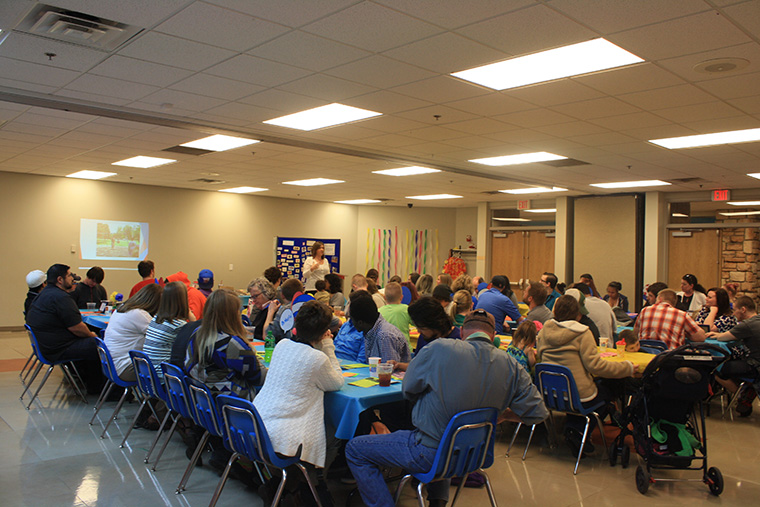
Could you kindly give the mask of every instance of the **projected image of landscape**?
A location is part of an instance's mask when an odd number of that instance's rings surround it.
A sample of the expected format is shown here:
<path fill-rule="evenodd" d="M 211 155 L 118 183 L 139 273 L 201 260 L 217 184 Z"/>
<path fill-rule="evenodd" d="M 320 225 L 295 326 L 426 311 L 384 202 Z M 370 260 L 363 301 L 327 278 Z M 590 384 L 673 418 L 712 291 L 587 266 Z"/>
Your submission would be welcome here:
<path fill-rule="evenodd" d="M 80 238 L 81 255 L 83 259 L 124 260 L 143 260 L 147 257 L 148 223 L 103 220 L 81 219 Z"/>

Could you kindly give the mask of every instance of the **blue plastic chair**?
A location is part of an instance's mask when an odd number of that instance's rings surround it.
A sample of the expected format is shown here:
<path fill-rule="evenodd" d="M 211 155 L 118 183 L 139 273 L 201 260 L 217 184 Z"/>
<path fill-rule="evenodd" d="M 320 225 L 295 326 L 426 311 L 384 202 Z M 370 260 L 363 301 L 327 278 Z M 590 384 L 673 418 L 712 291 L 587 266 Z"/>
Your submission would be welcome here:
<path fill-rule="evenodd" d="M 68 380 L 84 403 L 87 404 L 87 399 L 83 394 L 69 368 L 69 366 L 72 360 L 56 361 L 51 361 L 45 358 L 40 349 L 38 341 L 33 331 L 29 325 L 25 324 L 30 340 L 34 355 L 37 357 L 38 361 L 31 378 L 27 384 L 19 399 L 22 400 L 24 396 L 31 386 L 38 375 L 43 365 L 47 365 L 48 368 L 41 382 L 26 407 L 28 411 L 31 405 L 38 395 L 40 391 L 47 381 L 52 371 L 56 365 L 60 366 Z"/>
<path fill-rule="evenodd" d="M 276 507 L 280 500 L 287 477 L 286 468 L 292 465 L 296 465 L 305 477 L 317 505 L 321 507 L 321 502 L 309 475 L 302 463 L 299 456 L 283 458 L 279 457 L 275 452 L 263 422 L 258 412 L 249 400 L 221 394 L 216 400 L 223 422 L 225 441 L 234 453 L 228 462 L 211 500 L 210 507 L 215 505 L 225 484 L 230 468 L 239 457 L 245 456 L 255 463 L 262 463 L 282 470 L 282 477 L 271 506 Z"/>
<path fill-rule="evenodd" d="M 109 396 L 114 386 L 124 388 L 124 393 L 120 398 L 113 412 L 109 418 L 100 436 L 103 439 L 112 421 L 116 418 L 126 399 L 129 390 L 137 385 L 137 381 L 125 381 L 119 378 L 112 356 L 106 345 L 100 338 L 96 338 L 97 348 L 103 373 L 107 380 L 101 392 L 95 407 L 93 415 L 88 425 L 93 425 L 94 421 L 108 396 Z"/>
<path fill-rule="evenodd" d="M 547 363 L 538 363 L 535 367 L 535 381 L 544 399 L 545 404 L 552 415 L 552 411 L 556 411 L 583 416 L 586 420 L 580 448 L 573 473 L 575 476 L 585 446 L 592 415 L 596 418 L 605 449 L 607 448 L 602 422 L 596 411 L 606 404 L 603 400 L 587 408 L 583 407 L 572 372 L 565 366 Z"/>
<path fill-rule="evenodd" d="M 402 297 L 401 304 L 404 304 L 409 305 L 412 301 L 412 296 L 411 292 L 409 288 L 405 286 L 402 286 Z"/>
<path fill-rule="evenodd" d="M 143 397 L 142 402 L 131 424 L 119 447 L 124 447 L 126 441 L 131 432 L 134 428 L 136 422 L 145 405 L 147 404 L 154 416 L 159 419 L 152 405 L 148 403 L 151 398 L 160 400 L 166 402 L 167 397 L 165 389 L 158 376 L 150 358 L 142 351 L 136 350 L 130 350 L 129 354 L 132 360 L 133 365 L 137 380 L 137 386 Z M 144 463 L 148 463 L 151 454 L 162 432 L 170 413 L 171 412 L 167 412 L 149 450 L 144 459 Z"/>
<path fill-rule="evenodd" d="M 667 351 L 668 347 L 666 343 L 660 340 L 650 339 L 641 339 L 639 341 L 640 347 L 650 349 L 655 349 L 655 352 L 648 352 L 652 353 L 659 354 L 658 353 Z"/>
<path fill-rule="evenodd" d="M 486 481 L 486 485 L 491 505 L 496 507 L 496 502 L 488 475 L 482 470 L 491 466 L 494 460 L 494 430 L 499 410 L 492 408 L 480 408 L 457 413 L 449 422 L 443 434 L 430 471 L 426 473 L 415 473 L 404 476 L 398 486 L 395 497 L 395 504 L 399 500 L 402 488 L 412 476 L 418 480 L 417 493 L 419 504 L 424 507 L 422 488 L 424 484 L 460 476 L 460 482 L 451 505 L 453 507 L 469 474 L 475 472 L 482 474 Z"/>

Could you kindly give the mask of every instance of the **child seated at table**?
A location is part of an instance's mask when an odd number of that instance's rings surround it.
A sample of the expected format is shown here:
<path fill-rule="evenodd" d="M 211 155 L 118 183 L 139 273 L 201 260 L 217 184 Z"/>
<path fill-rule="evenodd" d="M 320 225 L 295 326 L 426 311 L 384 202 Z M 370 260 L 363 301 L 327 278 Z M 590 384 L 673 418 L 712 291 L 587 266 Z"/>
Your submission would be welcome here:
<path fill-rule="evenodd" d="M 529 372 L 531 371 L 536 362 L 535 348 L 537 332 L 536 324 L 533 321 L 525 320 L 518 326 L 513 335 L 511 343 L 507 349 L 507 353 L 514 358 Z"/>
<path fill-rule="evenodd" d="M 625 352 L 640 352 L 640 346 L 638 336 L 633 330 L 626 329 L 622 331 L 619 335 L 620 339 L 625 341 Z"/>
<path fill-rule="evenodd" d="M 331 304 L 330 303 L 330 293 L 326 289 L 326 282 L 323 280 L 317 280 L 315 283 L 315 287 L 317 291 L 314 295 L 314 298 L 318 301 L 327 305 Z"/>

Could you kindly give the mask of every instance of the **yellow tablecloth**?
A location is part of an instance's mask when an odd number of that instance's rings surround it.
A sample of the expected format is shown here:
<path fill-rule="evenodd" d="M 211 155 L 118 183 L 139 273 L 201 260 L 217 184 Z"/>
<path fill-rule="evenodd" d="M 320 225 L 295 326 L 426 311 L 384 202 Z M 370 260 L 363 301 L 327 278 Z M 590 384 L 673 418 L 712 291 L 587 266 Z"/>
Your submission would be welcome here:
<path fill-rule="evenodd" d="M 656 355 L 642 352 L 626 352 L 620 353 L 609 347 L 605 352 L 602 358 L 609 361 L 620 362 L 625 360 L 630 361 L 637 366 L 637 371 L 641 373 L 649 363 Z M 598 352 L 603 353 L 601 347 Z"/>

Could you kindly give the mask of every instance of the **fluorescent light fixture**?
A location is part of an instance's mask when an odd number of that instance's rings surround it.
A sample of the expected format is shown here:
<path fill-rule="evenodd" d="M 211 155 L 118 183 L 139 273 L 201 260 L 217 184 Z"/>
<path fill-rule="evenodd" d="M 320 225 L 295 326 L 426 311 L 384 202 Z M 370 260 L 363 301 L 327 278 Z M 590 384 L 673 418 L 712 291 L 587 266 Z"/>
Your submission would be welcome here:
<path fill-rule="evenodd" d="M 176 162 L 176 160 L 172 159 L 142 156 L 138 156 L 112 163 L 111 165 L 123 166 L 141 168 L 151 168 Z"/>
<path fill-rule="evenodd" d="M 84 170 L 67 175 L 65 176 L 69 178 L 89 179 L 93 180 L 105 178 L 116 175 L 118 173 Z"/>
<path fill-rule="evenodd" d="M 260 142 L 261 141 L 225 135 L 213 135 L 208 137 L 182 144 L 180 146 L 192 148 L 219 152 L 237 148 Z"/>
<path fill-rule="evenodd" d="M 760 201 L 730 201 L 726 203 L 733 206 L 760 206 Z"/>
<path fill-rule="evenodd" d="M 367 204 L 378 203 L 382 202 L 380 200 L 370 199 L 353 199 L 355 200 L 350 200 L 334 201 L 335 203 L 342 204 L 358 205 L 363 204 Z"/>
<path fill-rule="evenodd" d="M 353 107 L 337 103 L 333 103 L 327 105 L 280 117 L 265 121 L 263 123 L 301 130 L 309 131 L 357 121 L 381 115 L 382 113 L 372 111 Z"/>
<path fill-rule="evenodd" d="M 495 217 L 492 219 L 497 221 L 516 222 L 527 222 L 531 220 L 524 218 L 505 218 Z"/>
<path fill-rule="evenodd" d="M 760 141 L 760 128 L 750 129 L 687 136 L 649 140 L 649 142 L 663 147 L 669 149 L 677 149 L 701 147 L 726 144 L 743 143 L 756 141 Z"/>
<path fill-rule="evenodd" d="M 666 182 L 659 180 L 643 180 L 639 181 L 635 181 L 617 182 L 605 183 L 589 184 L 592 186 L 600 188 L 611 189 L 645 187 L 658 186 L 671 185 L 671 183 Z"/>
<path fill-rule="evenodd" d="M 760 173 L 750 173 L 746 175 L 752 177 L 760 180 Z"/>
<path fill-rule="evenodd" d="M 520 210 L 522 211 L 532 213 L 556 213 L 556 208 L 547 208 L 545 209 L 530 209 Z"/>
<path fill-rule="evenodd" d="M 469 162 L 492 166 L 504 166 L 539 162 L 568 159 L 567 157 L 546 152 L 536 152 L 532 153 L 527 153 L 503 156 L 501 156 L 469 160 Z"/>
<path fill-rule="evenodd" d="M 673 217 L 684 218 L 688 218 L 689 216 L 689 215 L 682 213 L 672 213 L 671 216 Z"/>
<path fill-rule="evenodd" d="M 432 194 L 430 195 L 406 196 L 407 199 L 424 200 L 452 199 L 460 198 L 464 197 L 460 195 L 444 194 Z"/>
<path fill-rule="evenodd" d="M 452 75 L 459 78 L 497 90 L 501 90 L 554 80 L 643 62 L 643 59 L 601 38 L 515 58 L 454 73 Z"/>
<path fill-rule="evenodd" d="M 750 211 L 746 212 L 721 212 L 718 214 L 725 216 L 743 216 L 756 215 L 760 215 L 760 211 Z"/>
<path fill-rule="evenodd" d="M 552 188 L 544 187 L 532 187 L 534 188 L 511 189 L 503 190 L 499 190 L 499 192 L 517 195 L 524 194 L 542 193 L 555 192 L 567 191 L 567 189 L 559 187 L 550 187 Z"/>
<path fill-rule="evenodd" d="M 345 181 L 340 180 L 321 178 L 312 178 L 314 179 L 297 180 L 295 181 L 283 182 L 283 184 L 302 186 L 315 186 L 331 184 L 339 183 L 343 183 Z"/>
<path fill-rule="evenodd" d="M 417 166 L 410 167 L 404 167 L 384 170 L 372 171 L 375 174 L 379 174 L 391 176 L 406 176 L 423 174 L 441 172 L 440 170 L 436 169 L 429 168 Z"/>
<path fill-rule="evenodd" d="M 219 192 L 236 193 L 242 194 L 245 193 L 251 193 L 255 192 L 266 191 L 270 189 L 264 188 L 245 186 L 240 186 L 242 187 L 237 187 L 225 189 L 220 189 Z"/>

